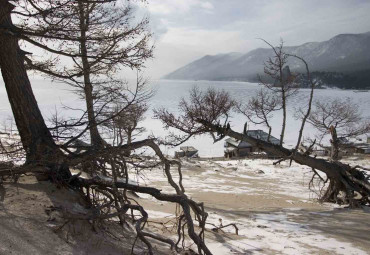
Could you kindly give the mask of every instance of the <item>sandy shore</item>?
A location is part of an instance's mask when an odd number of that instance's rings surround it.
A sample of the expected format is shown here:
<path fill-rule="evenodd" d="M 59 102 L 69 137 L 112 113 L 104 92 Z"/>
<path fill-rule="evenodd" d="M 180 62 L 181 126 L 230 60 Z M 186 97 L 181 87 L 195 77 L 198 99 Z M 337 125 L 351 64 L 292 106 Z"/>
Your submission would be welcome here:
<path fill-rule="evenodd" d="M 225 233 L 208 231 L 208 244 L 214 254 L 370 254 L 370 208 L 351 210 L 330 204 L 320 204 L 317 200 L 317 194 L 307 187 L 312 175 L 310 168 L 293 164 L 290 168 L 286 162 L 278 166 L 273 166 L 273 160 L 200 161 L 196 160 L 183 161 L 184 185 L 189 195 L 195 200 L 204 202 L 206 210 L 209 214 L 209 222 L 220 225 L 220 218 L 223 225 L 230 223 L 236 223 L 239 229 L 239 236 L 235 235 L 235 230 L 231 227 L 225 229 Z M 159 204 L 152 199 L 146 197 L 139 202 L 151 208 L 151 216 L 154 221 L 164 220 L 168 221 L 175 209 L 171 204 L 165 203 Z M 152 171 L 145 176 L 138 179 L 138 183 L 160 187 L 165 191 L 173 192 L 162 172 L 158 171 Z M 369 166 L 369 160 L 349 159 L 348 163 L 360 164 L 364 166 Z"/>
<path fill-rule="evenodd" d="M 135 242 L 136 232 L 123 229 L 117 224 L 113 222 L 106 222 L 103 226 L 99 226 L 94 230 L 90 222 L 66 218 L 62 211 L 67 210 L 76 214 L 81 213 L 87 213 L 85 207 L 85 203 L 78 194 L 69 190 L 57 188 L 55 185 L 49 182 L 37 182 L 35 177 L 31 176 L 20 177 L 17 183 L 11 181 L 0 184 L 0 255 L 47 255 L 51 254 L 56 255 L 96 255 L 107 254 L 114 255 L 131 254 L 132 245 Z M 154 242 L 156 254 L 168 254 L 169 249 L 161 244 Z M 134 249 L 135 254 L 142 254 L 145 250 L 145 246 L 138 242 Z"/>
<path fill-rule="evenodd" d="M 206 242 L 215 255 L 236 254 L 370 254 L 370 209 L 366 207 L 354 210 L 328 204 L 321 204 L 316 200 L 318 188 L 311 190 L 307 187 L 313 173 L 309 168 L 295 164 L 289 167 L 287 162 L 274 167 L 272 160 L 234 160 L 230 161 L 200 160 L 191 160 L 183 161 L 183 181 L 187 194 L 197 201 L 202 201 L 209 215 L 208 222 L 214 225 L 207 225 Z M 54 230 L 65 222 L 61 217 L 55 217 L 47 212 L 51 208 L 60 206 L 74 210 L 76 205 L 84 206 L 78 198 L 65 191 L 60 192 L 54 185 L 47 182 L 37 183 L 33 177 L 22 177 L 18 184 L 6 183 L 0 187 L 0 254 L 130 254 L 135 237 L 135 232 L 124 232 L 120 229 L 116 229 L 117 224 L 107 225 L 109 232 L 93 233 L 89 224 L 75 222 L 60 231 Z M 147 209 L 149 216 L 148 230 L 176 239 L 174 216 L 178 210 L 174 204 L 157 201 L 150 196 L 140 195 L 136 200 Z M 163 192 L 174 193 L 173 188 L 169 186 L 162 169 L 154 169 L 136 175 L 132 171 L 131 176 L 136 176 L 136 182 L 140 185 L 159 187 Z M 229 227 L 217 232 L 210 230 L 215 226 L 225 225 L 234 222 L 239 230 L 237 236 L 233 227 Z M 347 163 L 356 164 L 369 167 L 370 159 L 347 159 Z M 155 244 L 157 254 L 170 254 L 169 249 L 162 244 Z M 135 254 L 142 254 L 144 250 L 139 244 L 135 249 Z M 174 179 L 178 180 L 177 172 L 173 170 Z"/>

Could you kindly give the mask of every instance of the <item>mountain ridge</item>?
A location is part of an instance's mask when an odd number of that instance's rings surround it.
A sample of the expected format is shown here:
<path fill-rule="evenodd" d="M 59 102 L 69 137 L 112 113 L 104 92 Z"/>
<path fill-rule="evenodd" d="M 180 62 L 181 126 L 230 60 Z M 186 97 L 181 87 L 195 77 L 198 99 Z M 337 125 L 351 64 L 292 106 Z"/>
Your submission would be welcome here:
<path fill-rule="evenodd" d="M 287 53 L 294 54 L 304 58 L 307 62 L 312 72 L 338 72 L 348 74 L 369 69 L 370 71 L 370 30 L 369 32 L 358 34 L 340 34 L 333 37 L 326 41 L 320 42 L 307 42 L 297 46 L 287 46 L 283 48 Z M 266 60 L 273 55 L 272 49 L 266 48 L 258 48 L 245 53 L 234 52 L 211 55 L 207 55 L 188 64 L 162 77 L 162 79 L 200 80 L 223 81 L 230 80 L 247 81 L 254 82 L 258 74 L 263 74 L 263 65 Z M 292 71 L 304 71 L 304 66 L 299 60 L 292 59 L 287 62 Z"/>

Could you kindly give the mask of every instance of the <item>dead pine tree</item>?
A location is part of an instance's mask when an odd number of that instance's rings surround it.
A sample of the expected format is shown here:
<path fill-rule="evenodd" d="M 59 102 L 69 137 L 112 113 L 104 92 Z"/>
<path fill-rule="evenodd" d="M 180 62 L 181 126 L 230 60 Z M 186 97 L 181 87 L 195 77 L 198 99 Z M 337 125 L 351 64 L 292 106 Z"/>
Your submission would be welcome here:
<path fill-rule="evenodd" d="M 295 82 L 295 75 L 292 74 L 288 65 L 287 66 L 288 58 L 291 56 L 284 51 L 284 44 L 282 40 L 278 46 L 274 46 L 265 40 L 260 39 L 270 46 L 273 52 L 273 56 L 268 59 L 264 64 L 264 77 L 259 76 L 259 81 L 261 85 L 270 90 L 275 94 L 279 95 L 281 99 L 281 108 L 283 112 L 282 128 L 280 135 L 280 145 L 282 145 L 284 141 L 287 118 L 287 104 L 288 98 L 296 93 L 297 85 Z"/>
<path fill-rule="evenodd" d="M 203 92 L 193 89 L 190 93 L 190 98 L 182 101 L 179 105 L 179 117 L 164 109 L 156 109 L 155 116 L 162 121 L 167 128 L 174 128 L 182 132 L 185 135 L 178 135 L 179 142 L 185 141 L 190 137 L 205 134 L 213 134 L 214 138 L 229 136 L 241 141 L 245 141 L 261 149 L 270 154 L 283 159 L 289 159 L 299 164 L 311 167 L 315 172 L 319 171 L 324 173 L 327 177 L 326 182 L 329 182 L 325 194 L 319 198 L 323 201 L 338 203 L 347 203 L 354 207 L 360 204 L 366 204 L 370 202 L 370 185 L 367 174 L 357 166 L 353 167 L 339 162 L 331 162 L 325 159 L 316 158 L 311 156 L 307 153 L 298 152 L 297 150 L 290 150 L 280 145 L 276 145 L 233 130 L 232 127 L 227 127 L 221 124 L 230 115 L 233 108 L 234 101 L 226 91 L 216 91 L 213 89 Z M 342 191 L 345 195 L 344 199 L 339 197 Z M 301 127 L 305 127 L 303 122 Z M 357 198 L 355 194 L 359 195 Z"/>
<path fill-rule="evenodd" d="M 320 132 L 320 141 L 325 135 L 330 135 L 331 152 L 330 156 L 332 160 L 336 161 L 340 159 L 340 152 L 341 142 L 349 138 L 361 135 L 370 132 L 370 124 L 369 120 L 362 117 L 357 104 L 348 98 L 344 99 L 331 99 L 323 101 L 315 101 L 313 109 L 307 120 L 310 124 Z"/>

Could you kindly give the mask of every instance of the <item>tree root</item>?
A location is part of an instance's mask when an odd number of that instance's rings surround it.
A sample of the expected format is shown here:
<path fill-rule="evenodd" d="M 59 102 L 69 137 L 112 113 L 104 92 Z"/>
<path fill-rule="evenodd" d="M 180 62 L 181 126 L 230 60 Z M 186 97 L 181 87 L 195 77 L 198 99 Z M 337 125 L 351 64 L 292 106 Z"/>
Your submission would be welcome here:
<path fill-rule="evenodd" d="M 101 178 L 97 177 L 90 179 L 86 179 L 79 177 L 79 182 L 82 187 L 88 188 L 92 186 L 102 187 L 103 188 L 115 186 L 120 189 L 125 189 L 139 193 L 149 194 L 155 198 L 160 201 L 165 201 L 179 204 L 183 209 L 184 217 L 180 217 L 180 226 L 181 224 L 181 220 L 184 218 L 188 227 L 188 232 L 189 236 L 194 242 L 198 247 L 200 254 L 211 254 L 211 253 L 205 244 L 203 239 L 198 236 L 195 232 L 194 226 L 194 222 L 191 215 L 191 208 L 193 211 L 200 219 L 206 216 L 199 214 L 202 210 L 197 203 L 190 199 L 184 194 L 167 194 L 163 193 L 158 189 L 150 187 L 143 187 L 122 182 L 119 181 L 113 184 L 113 181 L 102 180 Z M 145 211 L 140 211 L 144 216 L 140 223 L 147 219 L 147 215 Z M 142 239 L 145 235 L 138 234 L 139 239 L 140 239 L 145 243 Z M 138 225 L 136 225 L 136 230 L 138 230 Z M 153 238 L 152 234 L 150 237 Z M 172 244 L 176 246 L 176 244 Z"/>
<path fill-rule="evenodd" d="M 60 185 L 62 180 L 64 185 L 79 191 L 84 195 L 91 206 L 93 214 L 89 215 L 70 215 L 67 217 L 92 221 L 94 222 L 114 218 L 119 218 L 121 225 L 128 224 L 129 217 L 135 224 L 135 229 L 138 237 L 147 247 L 149 254 L 153 254 L 153 248 L 149 240 L 150 238 L 167 244 L 176 252 L 181 251 L 178 247 L 180 240 L 176 243 L 172 240 L 143 230 L 148 219 L 148 215 L 144 208 L 131 198 L 127 197 L 126 193 L 129 192 L 148 194 L 161 201 L 165 201 L 177 204 L 183 209 L 181 215 L 178 219 L 178 224 L 183 231 L 182 241 L 186 240 L 184 231 L 186 226 L 187 230 L 187 234 L 197 247 L 199 254 L 204 254 L 208 255 L 212 254 L 206 245 L 204 240 L 204 236 L 206 221 L 208 215 L 205 211 L 202 203 L 198 203 L 189 198 L 185 194 L 185 189 L 182 183 L 182 175 L 180 162 L 173 160 L 168 160 L 162 153 L 159 147 L 154 141 L 154 139 L 148 139 L 116 147 L 106 147 L 98 150 L 82 152 L 81 154 L 67 156 L 65 160 L 58 165 L 56 162 L 49 163 L 45 162 L 37 166 L 26 166 L 8 169 L 0 169 L 0 176 L 10 176 L 13 174 L 36 173 L 41 173 L 49 175 L 55 181 Z M 140 164 L 140 160 L 131 155 L 128 159 L 126 151 L 132 151 L 145 147 L 149 147 L 155 152 L 162 165 L 169 184 L 172 186 L 175 192 L 174 194 L 166 194 L 157 188 L 140 186 L 129 183 L 129 177 L 128 164 L 132 165 L 135 169 L 139 168 L 147 169 L 147 166 Z M 86 169 L 86 166 L 90 166 L 89 173 L 93 176 L 85 179 L 81 177 L 81 173 L 74 175 L 59 177 L 53 175 L 59 173 L 55 169 L 65 169 L 69 167 L 77 167 L 82 166 L 82 171 Z M 174 181 L 171 171 L 171 166 L 176 166 L 179 177 L 178 184 Z M 141 215 L 140 219 L 135 219 L 132 211 L 138 211 Z M 198 222 L 199 233 L 196 232 L 196 228 L 194 220 Z M 159 164 L 150 164 L 156 166 Z"/>

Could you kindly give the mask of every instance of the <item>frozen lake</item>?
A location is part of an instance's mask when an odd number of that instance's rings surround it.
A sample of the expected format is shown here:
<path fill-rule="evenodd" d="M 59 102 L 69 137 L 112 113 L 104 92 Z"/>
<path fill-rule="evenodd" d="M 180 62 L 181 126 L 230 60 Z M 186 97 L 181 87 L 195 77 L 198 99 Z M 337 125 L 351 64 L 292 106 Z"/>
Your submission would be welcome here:
<path fill-rule="evenodd" d="M 153 84 L 157 89 L 156 95 L 152 100 L 151 106 L 154 108 L 163 107 L 171 110 L 176 113 L 177 109 L 177 105 L 181 97 L 187 96 L 189 90 L 195 85 L 204 90 L 210 87 L 226 90 L 235 98 L 246 102 L 261 89 L 260 85 L 254 83 L 240 82 L 225 82 L 203 81 L 187 81 L 159 80 Z M 300 122 L 294 119 L 295 109 L 307 105 L 310 93 L 310 89 L 300 89 L 297 94 L 288 101 L 288 118 L 287 122 L 285 143 L 288 147 L 296 144 Z M 333 98 L 350 98 L 358 104 L 363 115 L 369 117 L 370 115 L 370 92 L 356 92 L 351 90 L 329 89 L 319 89 L 314 92 L 314 100 L 325 100 Z M 211 138 L 206 136 L 190 139 L 185 145 L 191 145 L 199 149 L 200 156 L 223 156 L 223 142 L 219 142 L 214 145 Z M 282 111 L 275 113 L 272 119 L 272 135 L 279 138 L 282 120 Z M 246 119 L 244 116 L 233 113 L 230 124 L 233 129 L 242 131 Z M 155 135 L 166 135 L 159 121 L 147 118 L 146 122 Z M 304 137 L 313 136 L 316 131 L 307 125 L 304 133 Z M 263 125 L 256 128 L 267 130 Z M 249 128 L 253 129 L 257 127 L 251 125 Z"/>
<path fill-rule="evenodd" d="M 188 92 L 194 85 L 204 90 L 210 87 L 227 90 L 235 98 L 239 100 L 248 101 L 250 97 L 256 94 L 261 87 L 257 84 L 242 82 L 185 81 L 161 80 L 156 81 L 152 81 L 151 85 L 156 91 L 155 96 L 151 99 L 150 104 L 151 109 L 147 114 L 147 119 L 141 124 L 148 129 L 147 135 L 152 134 L 163 137 L 167 134 L 159 120 L 152 119 L 152 109 L 162 107 L 164 107 L 175 113 L 177 112 L 177 105 L 181 98 L 187 96 Z M 54 113 L 56 109 L 65 116 L 73 116 L 77 117 L 82 112 L 77 110 L 66 109 L 65 106 L 76 108 L 84 108 L 84 103 L 67 85 L 63 84 L 53 83 L 47 80 L 32 80 L 32 84 L 38 103 L 46 120 Z M 314 100 L 325 100 L 333 98 L 350 98 L 358 104 L 363 115 L 369 117 L 370 115 L 370 92 L 357 92 L 350 90 L 328 89 L 315 90 Z M 288 147 L 294 145 L 298 136 L 299 122 L 295 120 L 294 115 L 295 109 L 307 105 L 310 89 L 300 89 L 298 93 L 288 101 L 288 119 L 286 131 L 286 139 L 285 143 Z M 193 138 L 184 144 L 196 147 L 199 151 L 200 156 L 223 156 L 223 141 L 214 144 L 211 138 L 207 136 L 202 136 Z M 8 101 L 3 82 L 1 80 L 0 85 L 0 116 L 1 124 L 11 116 L 11 111 Z M 276 112 L 272 120 L 272 135 L 278 138 L 280 133 L 282 114 L 281 112 Z M 237 114 L 233 114 L 230 123 L 233 129 L 242 131 L 246 118 Z M 315 130 L 307 124 L 303 137 L 314 136 Z M 176 148 L 163 148 L 166 153 L 172 155 Z M 264 126 L 259 126 L 260 129 L 266 130 Z M 250 125 L 250 129 L 257 128 Z"/>

